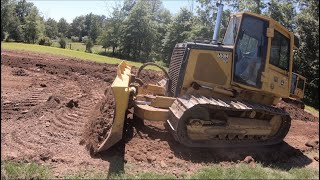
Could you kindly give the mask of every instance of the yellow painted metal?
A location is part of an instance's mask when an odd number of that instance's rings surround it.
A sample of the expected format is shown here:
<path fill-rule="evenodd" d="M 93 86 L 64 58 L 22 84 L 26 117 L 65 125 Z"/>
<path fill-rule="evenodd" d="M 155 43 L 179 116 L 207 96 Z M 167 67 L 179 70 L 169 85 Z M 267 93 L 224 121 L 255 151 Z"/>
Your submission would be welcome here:
<path fill-rule="evenodd" d="M 182 94 L 184 94 L 192 82 L 196 82 L 200 84 L 208 87 L 213 88 L 217 86 L 222 86 L 228 88 L 230 87 L 231 78 L 232 60 L 232 53 L 230 52 L 218 51 L 206 50 L 192 49 L 190 53 L 185 75 L 183 82 L 182 89 Z M 201 64 L 200 61 L 215 62 L 214 64 L 208 64 L 204 67 L 198 67 L 202 70 L 200 71 L 197 70 L 197 63 Z M 229 57 L 224 59 L 218 57 L 219 53 L 224 54 Z M 211 79 L 205 80 L 209 76 L 218 80 L 215 81 L 221 84 L 214 83 Z M 215 72 L 219 72 L 219 74 L 214 75 Z M 203 55 L 204 59 L 200 57 Z"/>
<path fill-rule="evenodd" d="M 214 89 L 216 87 L 227 90 L 231 90 L 234 89 L 243 94 L 239 96 L 239 98 L 270 105 L 278 102 L 282 97 L 285 98 L 290 96 L 290 84 L 293 61 L 294 35 L 283 26 L 281 24 L 270 18 L 253 13 L 247 12 L 240 12 L 233 15 L 241 17 L 245 14 L 270 22 L 266 32 L 267 40 L 268 38 L 266 57 L 264 67 L 261 74 L 262 87 L 259 88 L 246 85 L 232 81 L 233 77 L 233 69 L 235 46 L 228 46 L 220 45 L 223 47 L 233 48 L 233 52 L 225 52 L 208 50 L 190 49 L 188 63 L 186 67 L 185 76 L 183 81 L 182 90 L 180 95 L 187 93 L 192 82 L 196 82 L 203 86 L 209 87 Z M 271 42 L 275 32 L 273 31 L 277 31 L 290 40 L 289 70 L 283 70 L 271 64 L 270 65 Z M 200 61 L 205 61 L 205 59 L 209 59 L 207 66 L 203 65 L 196 69 Z M 227 55 L 224 61 L 218 58 L 218 53 Z M 200 54 L 206 54 L 206 58 L 200 58 Z M 240 23 L 243 19 L 241 18 Z M 210 65 L 211 62 L 212 68 Z"/>
<path fill-rule="evenodd" d="M 166 89 L 164 87 L 152 84 L 149 84 L 145 85 L 138 87 L 138 94 L 145 94 L 160 95 L 165 95 Z"/>
<path fill-rule="evenodd" d="M 155 100 L 151 102 L 151 106 L 159 108 L 169 108 L 173 103 L 176 99 L 176 98 L 161 96 L 156 96 Z"/>
<path fill-rule="evenodd" d="M 129 84 L 131 77 L 131 66 L 124 61 L 122 61 L 119 65 L 117 71 L 117 75 L 114 81 L 111 86 L 112 90 L 115 100 L 116 107 L 115 112 L 115 114 L 111 130 L 107 138 L 102 142 L 97 151 L 100 152 L 106 150 L 122 139 L 123 128 L 125 116 L 127 110 L 130 92 Z"/>
<path fill-rule="evenodd" d="M 175 99 L 176 101 L 176 98 L 164 96 L 154 96 L 142 95 L 138 95 L 136 96 L 137 100 L 142 101 L 150 102 L 151 103 L 150 105 L 157 108 L 169 108 L 173 103 Z"/>
<path fill-rule="evenodd" d="M 265 67 L 264 72 L 263 70 L 261 78 L 262 84 L 262 88 L 260 89 L 253 87 L 247 86 L 236 82 L 232 82 L 232 84 L 247 90 L 255 91 L 258 93 L 264 94 L 264 96 L 269 96 L 270 99 L 273 98 L 273 101 L 276 102 L 282 97 L 289 97 L 290 87 L 290 82 L 292 69 L 293 57 L 294 37 L 293 33 L 288 31 L 286 28 L 276 21 L 270 18 L 259 15 L 254 13 L 246 12 L 235 13 L 238 16 L 242 16 L 243 14 L 247 14 L 267 21 L 269 22 L 269 26 L 267 30 L 268 44 L 267 49 L 267 53 Z M 281 69 L 269 63 L 270 57 L 271 41 L 275 31 L 277 31 L 286 37 L 290 39 L 290 47 L 289 70 L 287 71 Z M 278 79 L 277 83 L 273 79 Z"/>
<path fill-rule="evenodd" d="M 135 104 L 134 109 L 134 114 L 140 118 L 145 120 L 152 121 L 166 121 L 169 117 L 169 109 L 160 108 L 156 108 L 148 105 Z"/>

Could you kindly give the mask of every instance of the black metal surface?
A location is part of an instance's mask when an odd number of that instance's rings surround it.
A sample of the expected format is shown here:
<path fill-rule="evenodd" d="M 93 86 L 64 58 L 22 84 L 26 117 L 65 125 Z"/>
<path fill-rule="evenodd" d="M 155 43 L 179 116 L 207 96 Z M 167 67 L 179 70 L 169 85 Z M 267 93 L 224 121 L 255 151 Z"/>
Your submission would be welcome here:
<path fill-rule="evenodd" d="M 176 93 L 178 81 L 179 80 L 179 76 L 181 69 L 182 62 L 186 53 L 186 47 L 181 44 L 177 44 L 173 51 L 169 67 L 169 71 L 168 73 L 171 80 L 171 86 L 169 90 L 173 96 L 176 96 L 177 92 Z"/>
<path fill-rule="evenodd" d="M 254 146 L 273 145 L 282 142 L 284 138 L 287 134 L 289 130 L 291 123 L 291 119 L 289 114 L 285 111 L 281 109 L 270 106 L 249 102 L 243 101 L 237 101 L 225 100 L 217 98 L 207 98 L 203 96 L 185 96 L 185 97 L 177 99 L 170 108 L 169 115 L 169 120 L 167 121 L 171 127 L 170 131 L 176 140 L 185 145 L 189 147 L 231 147 Z M 255 111 L 255 112 L 273 116 L 274 115 L 280 115 L 282 118 L 282 124 L 277 133 L 265 140 L 260 139 L 252 140 L 248 139 L 238 140 L 228 140 L 210 139 L 203 141 L 192 141 L 188 136 L 186 128 L 186 119 L 185 115 L 188 111 L 192 111 L 195 107 L 202 107 L 206 109 L 210 107 L 211 111 L 212 109 L 218 110 L 226 112 L 246 112 Z"/>

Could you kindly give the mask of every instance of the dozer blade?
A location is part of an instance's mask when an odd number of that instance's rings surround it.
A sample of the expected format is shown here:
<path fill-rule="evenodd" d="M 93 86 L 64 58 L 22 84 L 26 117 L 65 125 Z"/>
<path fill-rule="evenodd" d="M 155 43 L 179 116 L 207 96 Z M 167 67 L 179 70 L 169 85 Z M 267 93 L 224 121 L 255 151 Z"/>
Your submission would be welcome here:
<path fill-rule="evenodd" d="M 97 152 L 105 151 L 106 150 L 115 144 L 122 139 L 123 128 L 124 124 L 125 116 L 128 105 L 130 92 L 129 85 L 129 84 L 131 77 L 131 66 L 129 65 L 124 61 L 123 61 L 118 65 L 117 74 L 117 75 L 114 81 L 111 86 L 112 91 L 115 99 L 115 113 L 112 126 L 110 132 L 107 137 L 99 146 L 97 150 Z"/>

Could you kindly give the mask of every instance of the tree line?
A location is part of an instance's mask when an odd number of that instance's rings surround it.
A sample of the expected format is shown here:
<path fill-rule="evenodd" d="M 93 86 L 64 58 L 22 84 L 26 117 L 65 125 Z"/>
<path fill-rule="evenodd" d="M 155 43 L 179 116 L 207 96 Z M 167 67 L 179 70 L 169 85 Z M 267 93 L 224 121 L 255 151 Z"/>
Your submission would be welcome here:
<path fill-rule="evenodd" d="M 58 21 L 51 18 L 45 19 L 40 15 L 39 11 L 33 4 L 24 0 L 1 0 L 1 40 L 31 43 L 38 43 L 46 45 L 50 45 L 50 40 L 68 38 L 76 42 L 85 42 L 89 48 L 96 44 L 111 50 L 105 53 L 106 55 L 129 59 L 133 61 L 145 62 L 152 61 L 162 61 L 165 66 L 169 64 L 172 51 L 176 43 L 182 42 L 187 40 L 204 39 L 210 39 L 212 38 L 217 10 L 216 4 L 217 0 L 195 0 L 198 5 L 193 12 L 186 8 L 181 8 L 179 12 L 173 14 L 164 7 L 161 0 L 125 0 L 114 7 L 111 14 L 107 17 L 103 15 L 96 15 L 92 13 L 75 17 L 70 24 L 63 17 Z M 307 85 L 305 101 L 310 104 L 318 108 L 319 106 L 318 80 L 319 60 L 319 52 L 318 48 L 319 42 L 319 0 L 271 0 L 267 1 L 263 0 L 224 0 L 225 7 L 222 18 L 221 29 L 219 33 L 221 38 L 225 32 L 230 14 L 241 11 L 247 11 L 271 17 L 299 36 L 301 47 L 295 52 L 294 71 L 307 77 L 309 84 Z"/>

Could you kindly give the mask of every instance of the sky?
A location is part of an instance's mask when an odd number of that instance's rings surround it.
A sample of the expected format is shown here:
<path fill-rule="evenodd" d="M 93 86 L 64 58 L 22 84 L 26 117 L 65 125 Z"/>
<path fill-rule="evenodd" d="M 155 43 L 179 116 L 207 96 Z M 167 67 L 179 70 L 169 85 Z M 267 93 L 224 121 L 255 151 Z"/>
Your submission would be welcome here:
<path fill-rule="evenodd" d="M 41 14 L 45 19 L 52 18 L 57 21 L 62 17 L 66 19 L 68 23 L 71 23 L 73 19 L 77 16 L 84 15 L 91 13 L 99 15 L 104 15 L 107 17 L 112 13 L 112 7 L 114 7 L 118 4 L 124 1 L 104 0 L 98 0 L 100 1 L 94 0 L 27 0 L 28 2 L 32 2 L 39 10 Z M 182 7 L 188 7 L 191 11 L 192 3 L 194 11 L 197 4 L 194 0 L 163 0 L 163 4 L 165 8 L 169 10 L 172 14 L 176 14 L 180 9 Z"/>

